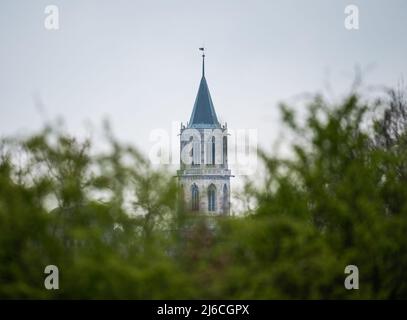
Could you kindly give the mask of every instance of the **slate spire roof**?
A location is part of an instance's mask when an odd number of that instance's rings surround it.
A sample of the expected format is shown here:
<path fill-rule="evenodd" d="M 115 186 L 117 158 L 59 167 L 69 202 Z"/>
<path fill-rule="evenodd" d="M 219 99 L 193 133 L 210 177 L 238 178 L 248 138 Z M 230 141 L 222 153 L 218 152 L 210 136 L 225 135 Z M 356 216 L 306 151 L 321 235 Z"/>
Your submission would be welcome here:
<path fill-rule="evenodd" d="M 190 128 L 218 128 L 220 127 L 213 104 L 205 76 L 205 53 L 202 56 L 202 76 L 199 87 L 196 99 L 194 105 L 192 113 L 188 126 Z M 203 47 L 199 49 L 203 51 Z"/>

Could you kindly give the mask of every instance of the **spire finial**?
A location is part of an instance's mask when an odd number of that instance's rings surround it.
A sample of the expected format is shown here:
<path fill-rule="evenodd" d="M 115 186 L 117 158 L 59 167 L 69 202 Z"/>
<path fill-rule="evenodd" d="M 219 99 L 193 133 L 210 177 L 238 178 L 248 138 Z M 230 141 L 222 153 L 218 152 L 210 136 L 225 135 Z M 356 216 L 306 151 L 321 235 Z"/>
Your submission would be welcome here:
<path fill-rule="evenodd" d="M 204 52 L 205 48 L 203 47 L 199 48 L 200 51 L 202 51 L 202 76 L 203 78 L 205 75 L 205 50 Z"/>

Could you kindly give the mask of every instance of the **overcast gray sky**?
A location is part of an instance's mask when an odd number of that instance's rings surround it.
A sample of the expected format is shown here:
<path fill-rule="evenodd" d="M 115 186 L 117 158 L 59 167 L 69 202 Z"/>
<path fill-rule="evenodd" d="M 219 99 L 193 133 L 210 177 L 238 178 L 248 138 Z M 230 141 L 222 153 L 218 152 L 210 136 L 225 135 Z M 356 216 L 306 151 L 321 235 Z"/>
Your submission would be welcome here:
<path fill-rule="evenodd" d="M 62 115 L 71 131 L 82 134 L 88 120 L 98 126 L 105 117 L 109 118 L 118 137 L 134 144 L 147 151 L 151 143 L 148 138 L 152 129 L 159 128 L 170 130 L 172 121 L 188 121 L 190 116 L 200 80 L 201 60 L 197 49 L 204 44 L 207 49 L 206 75 L 218 117 L 234 128 L 257 128 L 261 145 L 270 145 L 277 137 L 279 125 L 278 101 L 288 100 L 298 94 L 322 90 L 328 79 L 337 94 L 343 93 L 352 81 L 356 63 L 366 70 L 365 82 L 371 85 L 395 85 L 407 72 L 407 1 L 399 0 L 330 1 L 324 0 L 293 1 L 285 0 L 161 0 L 150 1 L 122 0 L 0 0 L 0 135 L 27 132 L 40 127 L 44 118 L 35 106 L 33 96 L 40 97 L 44 105 L 45 117 L 49 120 Z M 44 29 L 44 8 L 51 3 L 59 6 L 60 28 L 57 32 Z M 359 5 L 360 29 L 355 32 L 344 28 L 344 7 L 349 4 Z"/>

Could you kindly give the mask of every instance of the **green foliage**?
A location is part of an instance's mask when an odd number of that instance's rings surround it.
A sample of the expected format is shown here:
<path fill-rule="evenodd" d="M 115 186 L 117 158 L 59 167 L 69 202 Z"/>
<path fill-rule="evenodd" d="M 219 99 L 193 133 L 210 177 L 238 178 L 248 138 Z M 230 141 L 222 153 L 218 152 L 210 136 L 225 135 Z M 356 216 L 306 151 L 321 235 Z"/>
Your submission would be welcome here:
<path fill-rule="evenodd" d="M 0 297 L 4 298 L 169 299 L 191 298 L 248 299 L 321 299 L 407 298 L 407 201 L 405 128 L 393 125 L 402 109 L 394 94 L 382 116 L 370 122 L 366 116 L 374 107 L 363 103 L 357 95 L 351 95 L 338 105 L 331 106 L 318 96 L 309 105 L 305 121 L 300 121 L 291 107 L 282 106 L 283 120 L 296 137 L 291 158 L 282 158 L 260 152 L 266 168 L 262 184 L 248 183 L 241 198 L 250 198 L 256 205 L 254 211 L 239 217 L 207 217 L 185 212 L 177 199 L 178 192 L 176 180 L 169 172 L 152 168 L 147 160 L 134 148 L 119 143 L 108 133 L 109 151 L 96 153 L 90 141 L 81 142 L 54 128 L 48 128 L 28 139 L 5 139 L 0 146 Z M 344 285 L 344 267 L 351 264 L 358 265 L 360 273 L 360 290 L 345 290 Z M 60 290 L 44 289 L 44 267 L 51 264 L 58 266 L 60 274 Z"/>

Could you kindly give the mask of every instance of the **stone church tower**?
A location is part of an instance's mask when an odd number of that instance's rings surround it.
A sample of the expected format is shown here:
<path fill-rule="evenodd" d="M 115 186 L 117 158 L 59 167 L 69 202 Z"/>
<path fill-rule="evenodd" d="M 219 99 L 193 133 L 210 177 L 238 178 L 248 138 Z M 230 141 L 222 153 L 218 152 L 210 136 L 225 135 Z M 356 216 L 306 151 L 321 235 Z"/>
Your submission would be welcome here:
<path fill-rule="evenodd" d="M 180 170 L 178 170 L 178 175 L 184 206 L 187 211 L 194 211 L 214 215 L 228 215 L 230 212 L 230 182 L 231 172 L 228 168 L 228 151 L 227 144 L 228 136 L 226 123 L 222 125 L 218 121 L 205 76 L 205 59 L 204 48 L 199 49 L 203 51 L 202 60 L 202 76 L 197 95 L 190 120 L 186 126 L 181 123 L 180 142 Z"/>

